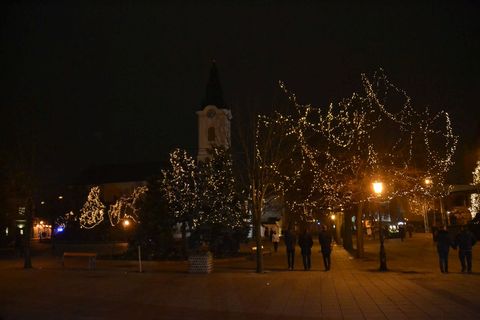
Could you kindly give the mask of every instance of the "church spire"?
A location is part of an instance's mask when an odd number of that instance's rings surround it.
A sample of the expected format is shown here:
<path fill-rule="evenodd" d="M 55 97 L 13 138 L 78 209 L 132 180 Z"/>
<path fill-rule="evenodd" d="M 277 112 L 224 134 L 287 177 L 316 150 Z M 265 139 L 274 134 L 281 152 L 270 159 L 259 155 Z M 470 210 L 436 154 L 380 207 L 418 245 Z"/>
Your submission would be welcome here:
<path fill-rule="evenodd" d="M 206 94 L 201 106 L 201 109 L 205 108 L 208 105 L 213 105 L 220 109 L 225 109 L 226 107 L 223 98 L 223 94 L 219 78 L 215 60 L 213 60 L 210 72 L 209 78 L 206 89 Z"/>

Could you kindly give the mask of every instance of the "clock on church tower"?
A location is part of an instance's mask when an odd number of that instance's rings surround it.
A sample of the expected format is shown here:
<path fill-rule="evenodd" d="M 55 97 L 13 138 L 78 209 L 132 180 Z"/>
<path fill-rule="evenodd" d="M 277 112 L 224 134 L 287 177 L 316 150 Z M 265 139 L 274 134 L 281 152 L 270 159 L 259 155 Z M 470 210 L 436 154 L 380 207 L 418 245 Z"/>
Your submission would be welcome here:
<path fill-rule="evenodd" d="M 222 146 L 226 148 L 230 147 L 230 122 L 232 118 L 231 111 L 225 105 L 223 99 L 223 95 L 218 75 L 218 73 L 215 61 L 213 61 L 206 89 L 206 95 L 201 106 L 201 110 L 197 111 L 198 121 L 198 151 L 197 160 L 202 161 L 208 158 L 208 150 L 214 146 Z"/>

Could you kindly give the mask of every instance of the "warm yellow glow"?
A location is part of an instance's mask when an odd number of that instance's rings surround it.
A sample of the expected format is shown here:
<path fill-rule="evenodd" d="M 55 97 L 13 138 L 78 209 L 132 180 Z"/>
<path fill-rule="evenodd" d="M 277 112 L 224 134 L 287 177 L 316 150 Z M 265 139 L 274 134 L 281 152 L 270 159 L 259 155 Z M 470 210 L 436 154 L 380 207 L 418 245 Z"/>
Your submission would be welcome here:
<path fill-rule="evenodd" d="M 124 226 L 127 227 L 130 225 L 130 221 L 128 220 L 124 220 L 123 223 Z"/>
<path fill-rule="evenodd" d="M 335 214 L 333 214 L 330 216 L 331 220 L 335 220 L 336 217 Z"/>
<path fill-rule="evenodd" d="M 427 186 L 431 184 L 432 184 L 432 180 L 429 178 L 425 178 L 425 183 Z"/>
<path fill-rule="evenodd" d="M 374 182 L 373 184 L 373 188 L 374 192 L 378 195 L 382 193 L 383 189 L 383 183 L 381 182 Z"/>
<path fill-rule="evenodd" d="M 40 221 L 40 224 L 43 225 L 44 223 L 44 221 Z"/>
<path fill-rule="evenodd" d="M 60 195 L 58 197 L 59 200 L 63 199 L 63 197 L 64 196 Z"/>
<path fill-rule="evenodd" d="M 45 203 L 45 201 L 41 201 L 41 205 L 44 205 Z"/>

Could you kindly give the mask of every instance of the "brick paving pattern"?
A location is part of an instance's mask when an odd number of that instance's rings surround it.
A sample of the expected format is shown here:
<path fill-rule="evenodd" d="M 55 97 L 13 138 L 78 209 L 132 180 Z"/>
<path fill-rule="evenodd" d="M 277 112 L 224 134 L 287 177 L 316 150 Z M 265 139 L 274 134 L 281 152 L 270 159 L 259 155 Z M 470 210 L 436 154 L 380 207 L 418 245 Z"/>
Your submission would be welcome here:
<path fill-rule="evenodd" d="M 473 274 L 461 274 L 456 250 L 450 251 L 450 274 L 440 273 L 434 245 L 429 234 L 414 234 L 414 238 L 407 238 L 403 243 L 398 239 L 390 239 L 385 242 L 389 272 L 378 272 L 378 241 L 366 240 L 366 258 L 354 259 L 341 246 L 336 246 L 332 254 L 332 271 L 324 272 L 318 243 L 313 247 L 312 270 L 303 272 L 299 250 L 297 250 L 295 271 L 288 271 L 284 247 L 280 246 L 279 251 L 265 256 L 265 274 L 255 274 L 255 263 L 252 259 L 238 258 L 214 261 L 214 271 L 209 274 L 189 274 L 187 262 L 143 262 L 143 273 L 138 273 L 138 266 L 135 261 L 97 260 L 97 270 L 89 271 L 84 260 L 70 262 L 71 267 L 62 269 L 60 259 L 47 254 L 33 256 L 33 269 L 24 271 L 22 259 L 0 258 L 0 319 L 229 319 L 463 319 L 480 319 L 480 250 L 478 244 L 474 249 Z"/>

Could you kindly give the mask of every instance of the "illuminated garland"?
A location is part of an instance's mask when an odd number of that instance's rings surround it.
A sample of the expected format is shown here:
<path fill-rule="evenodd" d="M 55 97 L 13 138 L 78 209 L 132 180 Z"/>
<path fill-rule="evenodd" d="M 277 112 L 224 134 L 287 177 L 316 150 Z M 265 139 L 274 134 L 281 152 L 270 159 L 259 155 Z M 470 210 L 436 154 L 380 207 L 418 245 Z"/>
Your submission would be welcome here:
<path fill-rule="evenodd" d="M 469 209 L 472 216 L 473 217 L 475 217 L 476 213 L 480 212 L 480 196 L 478 193 L 474 193 L 472 194 L 471 195 L 471 205 Z M 480 161 L 477 161 L 477 164 L 475 169 L 472 173 L 473 177 L 473 180 L 472 185 L 474 185 L 478 187 L 480 184 Z"/>
<path fill-rule="evenodd" d="M 114 226 L 126 219 L 130 219 L 134 221 L 138 221 L 138 215 L 140 208 L 142 198 L 149 189 L 145 186 L 135 188 L 129 196 L 123 196 L 112 205 L 109 206 L 108 214 L 111 225 Z M 96 186 L 91 188 L 87 200 L 80 211 L 79 221 L 81 228 L 90 229 L 94 228 L 104 220 L 105 206 L 100 199 L 100 188 Z M 72 220 L 77 221 L 77 216 L 71 211 L 57 218 L 55 224 L 58 227 L 65 229 Z"/>
<path fill-rule="evenodd" d="M 239 227 L 243 224 L 243 217 L 239 198 L 235 189 L 235 180 L 233 176 L 233 163 L 230 155 L 225 149 L 214 147 L 209 150 L 210 156 L 206 161 L 197 164 L 184 150 L 176 149 L 170 155 L 170 169 L 162 171 L 165 195 L 170 211 L 178 222 L 187 222 L 192 229 L 204 226 L 220 225 L 227 228 L 232 229 Z"/>
<path fill-rule="evenodd" d="M 197 183 L 197 167 L 194 159 L 183 150 L 175 149 L 170 155 L 170 168 L 167 170 L 162 170 L 164 191 L 169 210 L 177 221 L 182 222 L 187 222 L 192 226 L 197 219 L 199 204 L 199 193 Z"/>
<path fill-rule="evenodd" d="M 250 194 L 249 198 L 252 204 L 254 214 L 257 220 L 264 214 L 265 208 L 273 205 L 278 199 L 281 194 L 285 194 L 300 187 L 297 184 L 302 176 L 304 169 L 305 160 L 303 155 L 299 151 L 300 146 L 296 142 L 295 119 L 289 115 L 285 115 L 275 112 L 272 116 L 258 115 L 255 127 L 254 156 L 250 161 L 248 173 L 250 189 Z M 300 156 L 299 160 L 292 156 Z"/>
<path fill-rule="evenodd" d="M 123 196 L 110 206 L 108 213 L 110 222 L 112 226 L 119 224 L 122 220 L 130 219 L 134 221 L 138 221 L 138 214 L 140 210 L 140 202 L 143 197 L 148 190 L 149 189 L 145 186 L 134 188 L 133 192 L 128 196 Z"/>
<path fill-rule="evenodd" d="M 418 193 L 433 196 L 443 195 L 446 191 L 445 177 L 453 164 L 453 157 L 458 139 L 453 133 L 451 122 L 448 114 L 444 111 L 432 115 L 428 109 L 418 112 L 412 107 L 410 97 L 402 90 L 393 86 L 381 70 L 371 79 L 362 74 L 363 94 L 356 94 L 335 104 L 331 104 L 326 108 L 318 108 L 298 103 L 296 96 L 288 91 L 282 82 L 280 86 L 288 96 L 294 107 L 294 112 L 292 116 L 272 120 L 287 126 L 290 134 L 296 138 L 300 155 L 295 156 L 302 161 L 300 168 L 308 168 L 313 178 L 307 195 L 289 203 L 290 207 L 309 206 L 313 208 L 320 206 L 342 207 L 354 202 L 367 200 L 371 195 L 371 182 L 377 178 L 385 181 L 388 198 Z M 434 187 L 427 188 L 422 184 L 427 176 L 434 182 Z"/>
<path fill-rule="evenodd" d="M 202 214 L 199 217 L 199 224 L 220 225 L 230 229 L 238 228 L 243 225 L 243 216 L 240 201 L 235 188 L 235 181 L 233 173 L 233 165 L 230 153 L 223 148 L 218 147 L 214 147 L 209 150 L 210 157 L 207 161 L 199 163 L 199 169 L 200 191 L 199 200 Z"/>
<path fill-rule="evenodd" d="M 90 192 L 89 192 L 87 200 L 80 211 L 80 217 L 79 219 L 81 228 L 92 229 L 103 221 L 104 217 L 104 212 L 105 206 L 100 200 L 100 188 L 97 186 L 91 188 Z"/>
<path fill-rule="evenodd" d="M 71 211 L 66 213 L 62 216 L 57 217 L 54 224 L 55 226 L 55 230 L 59 230 L 59 227 L 61 230 L 65 230 L 67 228 L 68 224 L 72 222 L 73 221 L 77 221 L 77 216 L 73 213 L 75 212 Z"/>

